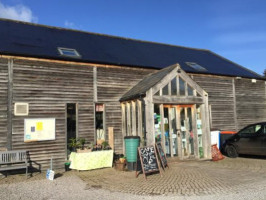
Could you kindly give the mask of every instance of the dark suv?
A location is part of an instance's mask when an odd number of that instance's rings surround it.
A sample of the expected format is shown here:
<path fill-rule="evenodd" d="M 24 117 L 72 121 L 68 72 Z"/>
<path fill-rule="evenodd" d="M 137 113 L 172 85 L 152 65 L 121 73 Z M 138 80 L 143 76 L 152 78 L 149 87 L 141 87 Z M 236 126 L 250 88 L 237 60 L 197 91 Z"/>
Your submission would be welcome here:
<path fill-rule="evenodd" d="M 223 149 L 226 154 L 230 157 L 234 158 L 241 154 L 257 155 L 266 156 L 266 122 L 262 122 L 262 123 L 253 124 L 248 126 L 244 128 L 234 135 L 226 140 L 223 145 Z"/>

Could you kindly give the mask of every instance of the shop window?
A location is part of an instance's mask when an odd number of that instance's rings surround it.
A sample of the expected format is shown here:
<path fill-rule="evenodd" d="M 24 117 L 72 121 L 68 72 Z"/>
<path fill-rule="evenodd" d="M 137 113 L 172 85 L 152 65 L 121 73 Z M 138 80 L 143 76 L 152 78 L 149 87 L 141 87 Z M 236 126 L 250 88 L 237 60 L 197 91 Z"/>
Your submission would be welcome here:
<path fill-rule="evenodd" d="M 105 122 L 104 115 L 105 117 L 104 111 L 105 113 L 105 108 L 104 104 L 95 104 L 95 119 L 96 139 L 99 140 L 105 140 Z"/>
<path fill-rule="evenodd" d="M 168 87 L 168 83 L 162 90 L 162 94 L 165 95 L 169 95 Z"/>
<path fill-rule="evenodd" d="M 193 96 L 193 88 L 188 85 L 187 88 L 188 92 L 188 96 Z"/>
<path fill-rule="evenodd" d="M 176 78 L 174 78 L 173 80 L 172 78 L 171 85 L 171 95 L 177 95 L 177 85 Z"/>
<path fill-rule="evenodd" d="M 179 92 L 181 96 L 184 96 L 185 94 L 185 83 L 183 79 L 179 78 Z"/>

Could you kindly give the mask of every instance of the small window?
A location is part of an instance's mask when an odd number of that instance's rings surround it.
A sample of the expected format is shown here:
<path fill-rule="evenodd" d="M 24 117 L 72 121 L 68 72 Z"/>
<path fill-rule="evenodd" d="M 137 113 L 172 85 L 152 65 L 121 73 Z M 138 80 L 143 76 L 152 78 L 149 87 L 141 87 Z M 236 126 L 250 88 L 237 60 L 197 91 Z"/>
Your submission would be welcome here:
<path fill-rule="evenodd" d="M 59 47 L 58 50 L 60 54 L 64 56 L 75 57 L 80 57 L 80 55 L 75 49 L 63 48 Z"/>
<path fill-rule="evenodd" d="M 177 95 L 177 85 L 176 78 L 174 78 L 173 80 L 172 78 L 171 85 L 171 95 L 174 95 L 172 96 Z"/>
<path fill-rule="evenodd" d="M 188 96 L 193 96 L 193 88 L 188 85 L 187 87 L 188 91 Z"/>
<path fill-rule="evenodd" d="M 198 71 L 207 71 L 207 69 L 196 63 L 192 62 L 186 62 L 187 65 L 192 68 Z"/>
<path fill-rule="evenodd" d="M 155 93 L 155 96 L 160 96 L 160 89 L 159 91 Z"/>
<path fill-rule="evenodd" d="M 185 95 L 185 84 L 184 79 L 183 81 L 180 77 L 179 79 L 179 93 L 181 96 Z"/>
<path fill-rule="evenodd" d="M 168 88 L 168 83 L 162 90 L 162 95 L 169 95 Z"/>

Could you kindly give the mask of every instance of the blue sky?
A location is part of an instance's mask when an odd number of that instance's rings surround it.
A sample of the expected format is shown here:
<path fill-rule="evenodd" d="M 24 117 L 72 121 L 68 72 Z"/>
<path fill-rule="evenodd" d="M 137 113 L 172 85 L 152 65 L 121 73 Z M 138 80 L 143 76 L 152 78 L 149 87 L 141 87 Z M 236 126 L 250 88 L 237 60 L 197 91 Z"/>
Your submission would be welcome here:
<path fill-rule="evenodd" d="M 260 74 L 266 69 L 266 1 L 262 0 L 224 0 L 220 1 L 212 0 L 170 0 L 166 1 L 152 0 L 90 0 L 44 0 L 0 0 L 0 17 L 4 18 L 8 18 L 48 25 L 70 28 L 131 38 L 151 41 L 204 49 L 208 49 L 228 59 L 252 70 Z"/>

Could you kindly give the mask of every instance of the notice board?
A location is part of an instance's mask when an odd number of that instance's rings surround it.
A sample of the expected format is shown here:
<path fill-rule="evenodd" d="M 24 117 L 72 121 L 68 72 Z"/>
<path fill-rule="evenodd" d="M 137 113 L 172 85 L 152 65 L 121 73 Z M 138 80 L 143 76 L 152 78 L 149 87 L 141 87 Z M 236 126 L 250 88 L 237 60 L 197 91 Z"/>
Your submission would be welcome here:
<path fill-rule="evenodd" d="M 44 141 L 45 140 L 55 140 L 55 118 L 30 118 L 28 119 L 24 119 L 24 142 Z"/>

